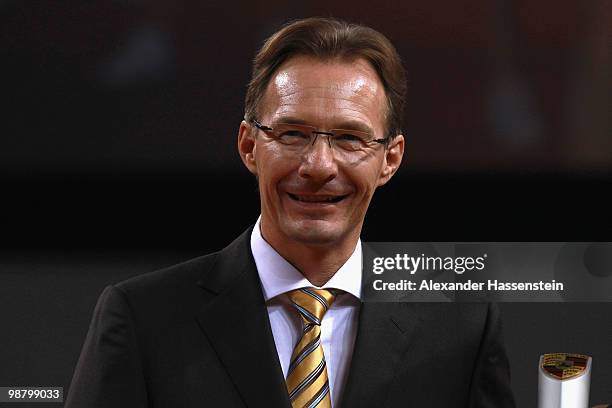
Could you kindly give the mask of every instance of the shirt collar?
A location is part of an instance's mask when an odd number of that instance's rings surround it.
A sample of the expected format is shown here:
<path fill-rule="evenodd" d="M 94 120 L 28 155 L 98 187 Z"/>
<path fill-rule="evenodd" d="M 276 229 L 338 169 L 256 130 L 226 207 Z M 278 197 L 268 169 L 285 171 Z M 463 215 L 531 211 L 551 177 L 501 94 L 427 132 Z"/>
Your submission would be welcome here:
<path fill-rule="evenodd" d="M 253 229 L 250 242 L 252 252 L 262 286 L 265 302 L 283 293 L 300 288 L 314 286 L 300 272 L 277 252 L 263 237 L 260 230 L 260 215 Z M 362 261 L 362 248 L 360 238 L 353 253 L 328 282 L 320 288 L 330 288 L 339 289 L 351 294 L 358 299 L 361 299 Z"/>

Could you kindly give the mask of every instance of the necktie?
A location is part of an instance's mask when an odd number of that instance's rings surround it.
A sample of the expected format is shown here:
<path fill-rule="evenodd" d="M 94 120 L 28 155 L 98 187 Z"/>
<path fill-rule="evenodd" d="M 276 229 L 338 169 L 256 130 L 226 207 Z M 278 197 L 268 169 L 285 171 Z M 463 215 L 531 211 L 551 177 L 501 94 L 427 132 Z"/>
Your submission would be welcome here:
<path fill-rule="evenodd" d="M 293 305 L 299 313 L 303 324 L 303 328 L 301 337 L 293 351 L 286 381 L 290 399 L 293 408 L 331 408 L 331 403 L 326 365 L 322 347 L 320 325 L 324 315 L 336 298 L 336 294 L 330 290 L 310 288 L 301 288 L 288 293 L 289 298 Z"/>

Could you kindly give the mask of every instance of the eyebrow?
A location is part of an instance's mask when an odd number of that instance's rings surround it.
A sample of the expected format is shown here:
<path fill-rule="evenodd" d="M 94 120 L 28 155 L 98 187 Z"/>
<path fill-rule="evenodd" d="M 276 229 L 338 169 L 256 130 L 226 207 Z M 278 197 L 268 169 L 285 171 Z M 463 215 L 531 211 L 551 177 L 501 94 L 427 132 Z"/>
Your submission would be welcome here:
<path fill-rule="evenodd" d="M 339 129 L 360 131 L 365 133 L 374 134 L 374 131 L 366 124 L 360 121 L 352 120 L 339 121 L 338 124 L 333 126 L 333 129 Z M 282 116 L 277 118 L 272 125 L 282 123 L 304 125 L 314 126 L 309 122 L 299 118 L 292 116 Z"/>

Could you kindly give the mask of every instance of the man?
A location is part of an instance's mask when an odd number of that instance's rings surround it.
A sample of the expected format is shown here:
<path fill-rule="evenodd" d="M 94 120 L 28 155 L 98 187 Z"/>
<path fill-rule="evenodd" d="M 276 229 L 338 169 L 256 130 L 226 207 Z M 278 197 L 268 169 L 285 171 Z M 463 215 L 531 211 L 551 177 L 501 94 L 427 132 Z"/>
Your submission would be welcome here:
<path fill-rule="evenodd" d="M 361 244 L 359 238 L 368 205 L 376 188 L 388 182 L 400 165 L 405 144 L 400 125 L 406 85 L 398 53 L 384 36 L 371 29 L 332 19 L 312 18 L 291 23 L 269 38 L 257 55 L 246 99 L 246 114 L 238 133 L 238 150 L 243 163 L 258 179 L 262 215 L 255 225 L 220 252 L 107 287 L 100 298 L 67 398 L 66 407 L 357 407 L 432 406 L 513 407 L 497 309 L 484 304 L 361 303 Z"/>

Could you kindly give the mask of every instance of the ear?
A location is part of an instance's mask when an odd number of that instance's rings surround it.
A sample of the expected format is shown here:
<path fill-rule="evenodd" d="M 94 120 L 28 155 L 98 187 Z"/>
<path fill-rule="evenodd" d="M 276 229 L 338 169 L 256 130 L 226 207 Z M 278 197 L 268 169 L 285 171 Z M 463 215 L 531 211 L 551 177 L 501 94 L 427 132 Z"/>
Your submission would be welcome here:
<path fill-rule="evenodd" d="M 390 141 L 385 151 L 385 158 L 378 182 L 378 186 L 381 186 L 387 183 L 399 168 L 403 157 L 404 149 L 404 139 L 403 135 L 398 135 Z"/>
<path fill-rule="evenodd" d="M 244 164 L 251 173 L 257 176 L 257 168 L 255 158 L 255 148 L 256 150 L 255 135 L 252 126 L 248 125 L 245 121 L 241 121 L 238 134 L 238 141 L 237 145 L 239 154 Z"/>

